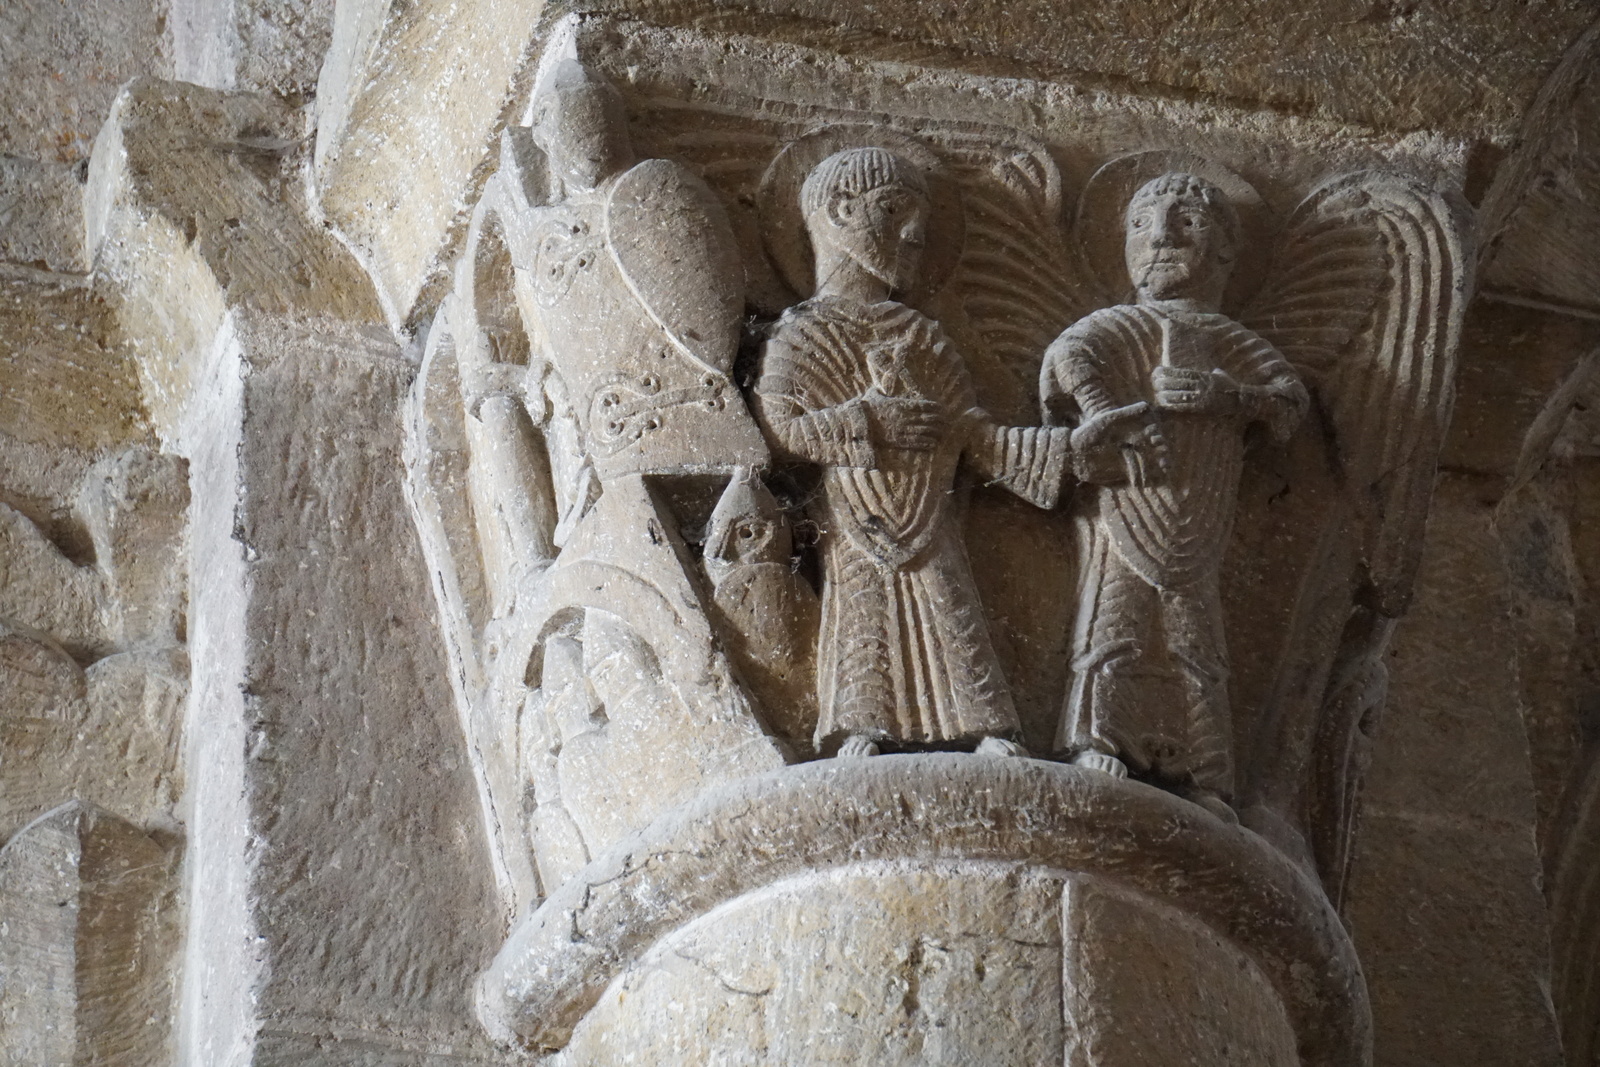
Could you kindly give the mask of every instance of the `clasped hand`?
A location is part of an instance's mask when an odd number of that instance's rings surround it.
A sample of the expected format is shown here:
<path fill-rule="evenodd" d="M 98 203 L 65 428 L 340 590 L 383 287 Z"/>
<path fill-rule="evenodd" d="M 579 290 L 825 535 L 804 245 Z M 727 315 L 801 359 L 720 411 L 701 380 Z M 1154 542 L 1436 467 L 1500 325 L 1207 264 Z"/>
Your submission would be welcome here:
<path fill-rule="evenodd" d="M 1154 368 L 1151 377 L 1156 407 L 1166 411 L 1204 415 L 1227 416 L 1239 413 L 1243 400 L 1243 392 L 1238 382 L 1218 368 L 1210 371 L 1161 365 Z"/>
<path fill-rule="evenodd" d="M 1086 420 L 1071 432 L 1074 475 L 1081 482 L 1100 485 L 1149 485 L 1159 482 L 1168 464 L 1167 445 L 1154 418 L 1150 404 L 1139 402 L 1102 412 Z"/>
<path fill-rule="evenodd" d="M 861 398 L 868 412 L 876 442 L 884 447 L 912 451 L 931 451 L 937 448 L 949 429 L 950 419 L 942 405 L 937 402 L 918 397 L 891 396 L 872 389 Z"/>

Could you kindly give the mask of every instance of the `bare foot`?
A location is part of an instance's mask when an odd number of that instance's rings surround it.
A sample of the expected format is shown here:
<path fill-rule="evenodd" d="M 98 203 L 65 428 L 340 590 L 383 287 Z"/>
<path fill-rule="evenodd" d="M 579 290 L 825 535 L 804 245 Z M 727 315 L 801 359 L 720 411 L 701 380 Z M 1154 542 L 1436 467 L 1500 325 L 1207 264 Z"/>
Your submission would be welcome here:
<path fill-rule="evenodd" d="M 1129 773 L 1126 764 L 1117 757 L 1091 749 L 1087 749 L 1078 753 L 1071 761 L 1074 766 L 1108 774 L 1115 778 L 1125 779 Z"/>
<path fill-rule="evenodd" d="M 1026 757 L 1030 755 L 1027 749 L 1019 743 L 1007 739 L 996 737 L 989 737 L 983 739 L 975 749 L 975 754 L 982 756 L 997 757 Z"/>
<path fill-rule="evenodd" d="M 880 746 L 868 735 L 851 735 L 844 740 L 837 753 L 837 758 L 859 758 L 880 755 Z"/>

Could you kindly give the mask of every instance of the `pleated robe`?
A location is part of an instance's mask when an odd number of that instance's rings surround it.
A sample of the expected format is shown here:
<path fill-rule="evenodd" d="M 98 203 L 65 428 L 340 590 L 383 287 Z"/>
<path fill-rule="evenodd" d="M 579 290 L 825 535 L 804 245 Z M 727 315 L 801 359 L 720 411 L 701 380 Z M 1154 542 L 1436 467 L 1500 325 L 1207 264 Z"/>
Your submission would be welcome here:
<path fill-rule="evenodd" d="M 986 737 L 1016 737 L 1020 729 L 1011 694 L 997 661 L 961 535 L 956 478 L 962 465 L 1044 508 L 1055 505 L 1069 458 L 1067 432 L 1039 427 L 999 427 L 978 407 L 965 364 L 935 322 L 892 300 L 872 305 L 820 297 L 793 308 L 778 322 L 764 350 L 755 399 L 756 412 L 779 457 L 821 466 L 821 486 L 811 514 L 819 526 L 823 576 L 821 622 L 818 645 L 819 750 L 828 751 L 848 735 L 862 735 L 889 744 L 955 746 Z M 943 408 L 951 428 L 931 452 L 891 448 L 876 440 L 864 398 L 872 391 L 933 401 Z"/>
<path fill-rule="evenodd" d="M 1040 379 L 1045 408 L 1076 406 L 1082 418 L 1140 401 L 1154 404 L 1152 373 L 1158 365 L 1224 372 L 1245 387 L 1268 387 L 1276 398 L 1263 414 L 1211 415 L 1163 412 L 1157 416 L 1166 447 L 1167 469 L 1146 485 L 1082 486 L 1074 503 L 1079 555 L 1079 604 L 1073 639 L 1073 683 L 1066 699 L 1056 747 L 1067 752 L 1093 749 L 1117 755 L 1137 770 L 1231 794 L 1233 782 L 1229 669 L 1220 598 L 1220 571 L 1236 508 L 1248 423 L 1259 418 L 1281 439 L 1303 415 L 1307 401 L 1296 371 L 1265 339 L 1224 315 L 1125 305 L 1094 312 L 1068 330 L 1049 348 Z"/>

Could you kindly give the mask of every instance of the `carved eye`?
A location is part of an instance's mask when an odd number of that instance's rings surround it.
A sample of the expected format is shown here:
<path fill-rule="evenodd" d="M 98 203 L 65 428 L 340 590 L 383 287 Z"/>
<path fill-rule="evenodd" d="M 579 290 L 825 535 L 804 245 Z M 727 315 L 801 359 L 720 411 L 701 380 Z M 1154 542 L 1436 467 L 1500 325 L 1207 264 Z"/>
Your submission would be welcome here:
<path fill-rule="evenodd" d="M 1147 216 L 1141 215 L 1135 217 L 1132 224 L 1135 229 L 1146 229 L 1149 221 Z"/>
<path fill-rule="evenodd" d="M 738 536 L 743 540 L 749 540 L 753 539 L 757 536 L 757 532 L 755 528 L 749 525 L 741 525 L 738 530 Z"/>

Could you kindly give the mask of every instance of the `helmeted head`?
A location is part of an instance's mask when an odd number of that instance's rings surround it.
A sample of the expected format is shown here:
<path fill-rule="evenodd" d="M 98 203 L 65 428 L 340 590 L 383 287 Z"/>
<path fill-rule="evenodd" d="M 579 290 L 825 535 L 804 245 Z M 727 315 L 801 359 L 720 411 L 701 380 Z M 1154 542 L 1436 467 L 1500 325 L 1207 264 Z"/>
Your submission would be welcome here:
<path fill-rule="evenodd" d="M 1126 211 L 1125 255 L 1129 273 L 1141 301 L 1191 299 L 1219 306 L 1237 251 L 1240 224 L 1235 209 L 1219 187 L 1190 173 L 1172 172 L 1149 181 L 1133 195 Z"/>
<path fill-rule="evenodd" d="M 546 154 L 551 171 L 567 188 L 590 189 L 633 162 L 621 97 L 611 84 L 588 71 L 581 63 L 570 59 L 561 61 L 538 86 L 533 100 L 531 129 L 534 140 Z"/>
<path fill-rule="evenodd" d="M 910 288 L 916 281 L 925 243 L 930 201 L 926 180 L 919 167 L 895 153 L 877 146 L 842 150 L 825 159 L 811 171 L 801 189 L 801 207 L 816 252 L 818 289 L 825 287 L 827 265 L 847 258 L 897 292 Z"/>
<path fill-rule="evenodd" d="M 706 536 L 705 559 L 709 568 L 726 567 L 737 564 L 788 563 L 792 552 L 792 539 L 780 506 L 757 474 L 749 468 L 739 468 L 713 510 Z"/>

